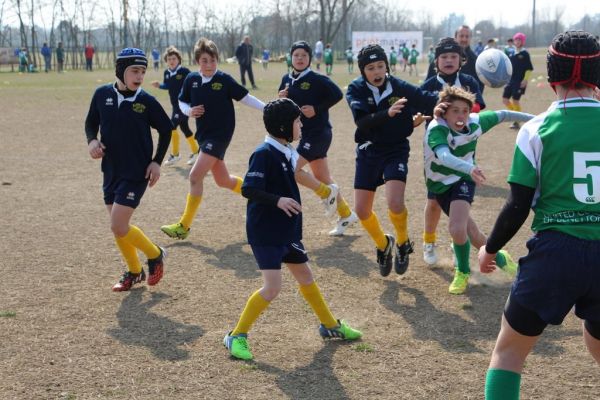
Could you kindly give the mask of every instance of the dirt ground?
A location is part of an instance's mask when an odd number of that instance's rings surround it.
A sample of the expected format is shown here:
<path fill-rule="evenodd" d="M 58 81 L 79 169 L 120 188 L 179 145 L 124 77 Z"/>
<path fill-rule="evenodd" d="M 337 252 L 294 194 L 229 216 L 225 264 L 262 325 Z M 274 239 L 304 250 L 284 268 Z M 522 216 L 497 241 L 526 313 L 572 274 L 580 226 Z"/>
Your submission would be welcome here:
<path fill-rule="evenodd" d="M 416 249 L 406 276 L 379 277 L 373 243 L 358 224 L 340 239 L 327 236 L 335 221 L 324 218 L 322 207 L 314 194 L 303 188 L 304 240 L 317 279 L 336 317 L 345 319 L 365 333 L 359 343 L 324 342 L 317 333 L 318 321 L 304 302 L 287 271 L 282 292 L 251 330 L 250 341 L 256 360 L 248 363 L 232 360 L 222 345 L 223 335 L 234 326 L 248 296 L 262 284 L 245 236 L 245 200 L 229 191 L 219 189 L 209 176 L 205 182 L 205 197 L 187 241 L 173 241 L 159 231 L 161 224 L 176 222 L 185 204 L 188 168 L 182 161 L 177 167 L 164 167 L 157 187 L 148 190 L 132 221 L 169 252 L 165 275 L 159 285 L 120 293 L 110 292 L 124 265 L 114 243 L 102 199 L 99 163 L 88 156 L 83 125 L 94 87 L 114 79 L 112 71 L 0 75 L 0 268 L 3 280 L 0 291 L 0 399 L 483 399 L 484 378 L 511 280 L 500 272 L 484 277 L 475 271 L 467 295 L 454 297 L 446 292 L 453 271 L 445 217 L 438 230 L 442 261 L 434 268 L 426 267 L 421 256 L 422 213 L 425 197 L 422 170 L 422 127 L 413 134 L 407 197 L 410 234 Z M 599 399 L 600 371 L 582 343 L 580 322 L 570 314 L 561 327 L 549 327 L 527 362 L 522 382 L 522 399 Z M 516 134 L 504 123 L 482 138 L 477 157 L 489 183 L 478 190 L 472 213 L 484 231 L 489 232 L 508 192 L 505 180 L 510 163 Z M 343 100 L 330 112 L 335 136 L 329 155 L 329 165 L 344 195 L 353 205 L 354 127 L 347 104 Z M 236 133 L 225 159 L 231 173 L 243 177 L 251 152 L 265 135 L 260 113 L 238 104 Z M 264 100 L 274 98 L 284 66 L 271 63 L 267 72 L 255 65 L 258 90 L 251 93 Z M 541 113 L 553 98 L 552 90 L 531 84 L 523 100 L 525 111 Z M 506 247 L 516 258 L 525 254 L 529 222 Z M 162 73 L 149 70 L 145 86 L 170 110 L 167 94 L 148 85 Z M 376 208 L 385 230 L 391 231 L 382 190 L 377 193 Z M 484 95 L 490 109 L 501 109 L 501 89 L 486 89 Z M 342 63 L 335 66 L 334 78 L 342 88 L 352 79 Z M 545 70 L 542 55 L 534 57 L 535 77 Z M 240 78 L 235 65 L 222 68 Z M 188 157 L 187 143 L 181 140 L 182 155 Z M 400 72 L 401 78 L 417 81 Z"/>

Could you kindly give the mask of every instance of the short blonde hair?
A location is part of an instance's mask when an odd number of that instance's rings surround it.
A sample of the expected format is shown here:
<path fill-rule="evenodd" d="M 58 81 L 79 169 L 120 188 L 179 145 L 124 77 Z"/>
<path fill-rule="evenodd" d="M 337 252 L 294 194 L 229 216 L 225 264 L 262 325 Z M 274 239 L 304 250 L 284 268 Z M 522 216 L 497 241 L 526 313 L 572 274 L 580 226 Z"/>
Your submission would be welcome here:
<path fill-rule="evenodd" d="M 215 58 L 219 61 L 219 53 L 218 49 L 216 45 L 213 41 L 206 38 L 202 37 L 196 43 L 194 47 L 194 57 L 196 62 L 198 62 L 202 54 L 206 53 Z"/>
<path fill-rule="evenodd" d="M 470 109 L 472 108 L 475 102 L 476 98 L 475 94 L 469 92 L 459 87 L 445 85 L 443 90 L 439 92 L 439 103 L 444 102 L 450 103 L 458 100 L 463 101 L 468 104 Z"/>
<path fill-rule="evenodd" d="M 177 56 L 178 59 L 180 64 L 182 63 L 182 56 L 180 51 L 174 46 L 169 46 L 165 51 L 163 57 L 164 61 L 167 62 L 167 58 L 174 55 Z"/>

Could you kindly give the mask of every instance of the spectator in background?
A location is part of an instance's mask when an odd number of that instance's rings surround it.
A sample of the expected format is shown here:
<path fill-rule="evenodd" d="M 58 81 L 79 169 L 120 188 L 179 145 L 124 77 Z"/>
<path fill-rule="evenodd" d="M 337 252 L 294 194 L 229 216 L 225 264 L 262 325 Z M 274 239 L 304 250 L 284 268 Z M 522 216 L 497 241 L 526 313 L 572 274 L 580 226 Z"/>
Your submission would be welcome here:
<path fill-rule="evenodd" d="M 50 47 L 48 46 L 46 42 L 44 42 L 42 47 L 41 49 L 41 53 L 44 59 L 45 65 L 45 72 L 47 73 L 51 68 L 51 59 L 52 53 Z"/>
<path fill-rule="evenodd" d="M 19 64 L 19 72 L 28 72 L 28 58 L 27 51 L 25 47 L 22 47 L 18 54 Z"/>
<path fill-rule="evenodd" d="M 153 61 L 153 67 L 155 71 L 158 71 L 159 70 L 160 58 L 160 53 L 158 49 L 154 47 L 151 53 Z"/>
<path fill-rule="evenodd" d="M 85 46 L 84 51 L 84 53 L 86 61 L 86 71 L 92 71 L 93 59 L 95 51 L 94 47 L 89 43 Z"/>
<path fill-rule="evenodd" d="M 324 45 L 321 37 L 316 43 L 315 46 L 314 56 L 315 56 L 316 67 L 319 72 L 320 69 L 320 64 L 322 63 L 324 50 Z"/>
<path fill-rule="evenodd" d="M 478 41 L 477 45 L 474 50 L 475 55 L 478 56 L 483 52 L 484 48 L 482 41 Z"/>
<path fill-rule="evenodd" d="M 268 49 L 263 49 L 262 57 L 262 61 L 263 69 L 266 70 L 267 70 L 270 57 L 270 50 Z"/>
<path fill-rule="evenodd" d="M 245 77 L 246 71 L 249 79 L 253 89 L 257 89 L 255 83 L 252 69 L 253 49 L 249 36 L 245 36 L 242 42 L 236 49 L 235 55 L 238 61 L 240 68 L 241 82 L 243 86 L 246 86 L 246 81 Z"/>
<path fill-rule="evenodd" d="M 63 71 L 65 56 L 64 50 L 62 42 L 59 42 L 56 49 L 57 73 L 63 73 Z"/>

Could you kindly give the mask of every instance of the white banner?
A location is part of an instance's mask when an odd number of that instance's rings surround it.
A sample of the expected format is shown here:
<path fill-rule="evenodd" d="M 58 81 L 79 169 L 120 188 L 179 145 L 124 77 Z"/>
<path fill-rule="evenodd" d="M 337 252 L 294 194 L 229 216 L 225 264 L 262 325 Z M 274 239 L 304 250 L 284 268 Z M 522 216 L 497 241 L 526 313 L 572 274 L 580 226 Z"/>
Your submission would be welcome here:
<path fill-rule="evenodd" d="M 414 43 L 416 49 L 420 54 L 419 58 L 423 57 L 423 31 L 406 31 L 402 32 L 352 32 L 352 50 L 354 55 L 356 56 L 360 50 L 360 49 L 369 44 L 379 44 L 385 51 L 389 58 L 390 51 L 392 46 L 393 46 L 397 53 L 404 43 L 410 51 Z M 402 55 L 399 55 L 398 59 L 402 59 Z"/>

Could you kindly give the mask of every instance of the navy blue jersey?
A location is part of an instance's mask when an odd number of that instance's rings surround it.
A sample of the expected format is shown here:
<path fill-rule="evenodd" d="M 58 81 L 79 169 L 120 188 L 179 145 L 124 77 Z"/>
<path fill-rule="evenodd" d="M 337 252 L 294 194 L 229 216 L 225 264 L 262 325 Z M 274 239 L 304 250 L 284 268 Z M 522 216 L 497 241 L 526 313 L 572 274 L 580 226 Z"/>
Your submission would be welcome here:
<path fill-rule="evenodd" d="M 458 79 L 462 88 L 471 93 L 475 94 L 476 98 L 476 102 L 479 104 L 481 109 L 485 109 L 486 106 L 480 89 L 479 83 L 471 76 L 460 72 L 458 75 Z M 420 87 L 422 90 L 433 91 L 441 91 L 444 85 L 440 82 L 437 75 L 435 75 L 425 81 Z M 432 115 L 433 109 L 432 109 L 425 115 Z"/>
<path fill-rule="evenodd" d="M 102 171 L 109 176 L 132 180 L 144 180 L 147 166 L 153 161 L 161 164 L 169 145 L 172 128 L 171 121 L 158 101 L 145 91 L 140 89 L 134 96 L 124 99 L 116 90 L 112 83 L 97 88 L 93 96 L 85 123 L 86 137 L 95 138 L 100 129 L 100 140 L 106 148 L 102 163 Z M 151 127 L 159 131 L 159 141 L 155 157 L 152 159 L 153 143 L 151 133 Z"/>
<path fill-rule="evenodd" d="M 202 78 L 199 72 L 191 72 L 186 78 L 179 96 L 179 100 L 192 106 L 203 105 L 205 110 L 204 116 L 196 119 L 196 140 L 200 142 L 210 139 L 217 141 L 229 143 L 232 137 L 235 127 L 235 114 L 232 100 L 240 101 L 248 94 L 248 90 L 234 80 L 230 75 L 218 70 L 209 82 L 202 84 Z"/>
<path fill-rule="evenodd" d="M 477 56 L 470 47 L 468 47 L 463 49 L 464 53 L 463 64 L 460 69 L 461 73 L 468 75 L 474 78 L 478 83 L 482 92 L 483 92 L 484 86 L 477 75 L 475 66 L 476 62 Z M 426 80 L 437 74 L 434 59 L 434 61 L 430 63 L 427 75 Z"/>
<path fill-rule="evenodd" d="M 524 80 L 526 70 L 533 70 L 533 66 L 531 60 L 530 55 L 527 50 L 523 49 L 512 56 L 510 58 L 513 70 L 511 78 L 511 82 L 520 82 Z"/>
<path fill-rule="evenodd" d="M 167 69 L 164 72 L 164 77 L 163 82 L 159 88 L 168 90 L 170 101 L 173 107 L 174 111 L 180 110 L 178 105 L 179 97 L 184 81 L 187 76 L 191 71 L 187 68 L 179 65 L 177 69 L 174 71 Z"/>
<path fill-rule="evenodd" d="M 381 94 L 382 98 L 377 103 L 373 92 L 363 77 L 356 78 L 348 87 L 346 98 L 352 112 L 355 122 L 369 114 L 375 113 L 386 110 L 398 100 L 403 97 L 408 100 L 402 112 L 391 118 L 386 118 L 384 122 L 368 130 L 362 130 L 358 128 L 355 132 L 355 143 L 363 143 L 369 141 L 375 144 L 397 145 L 408 146 L 408 138 L 413 132 L 412 112 L 420 112 L 424 114 L 435 107 L 438 99 L 437 93 L 423 91 L 417 87 L 390 75 L 387 79 L 385 91 Z"/>
<path fill-rule="evenodd" d="M 310 119 L 301 114 L 302 132 L 305 133 L 312 131 L 321 131 L 327 128 L 332 128 L 329 119 L 329 109 L 343 98 L 343 94 L 339 88 L 331 79 L 324 75 L 310 71 L 299 79 L 294 80 L 287 74 L 283 76 L 279 90 L 283 90 L 288 83 L 288 97 L 301 107 L 307 105 L 313 106 L 317 114 Z"/>
<path fill-rule="evenodd" d="M 252 187 L 282 197 L 292 198 L 299 203 L 301 202 L 299 190 L 295 179 L 294 168 L 283 153 L 268 143 L 262 143 L 254 152 L 250 158 L 248 171 L 245 177 L 242 187 Z M 288 217 L 286 213 L 275 205 L 261 203 L 248 199 L 246 227 L 249 245 L 287 245 L 302 239 L 302 213 Z"/>

